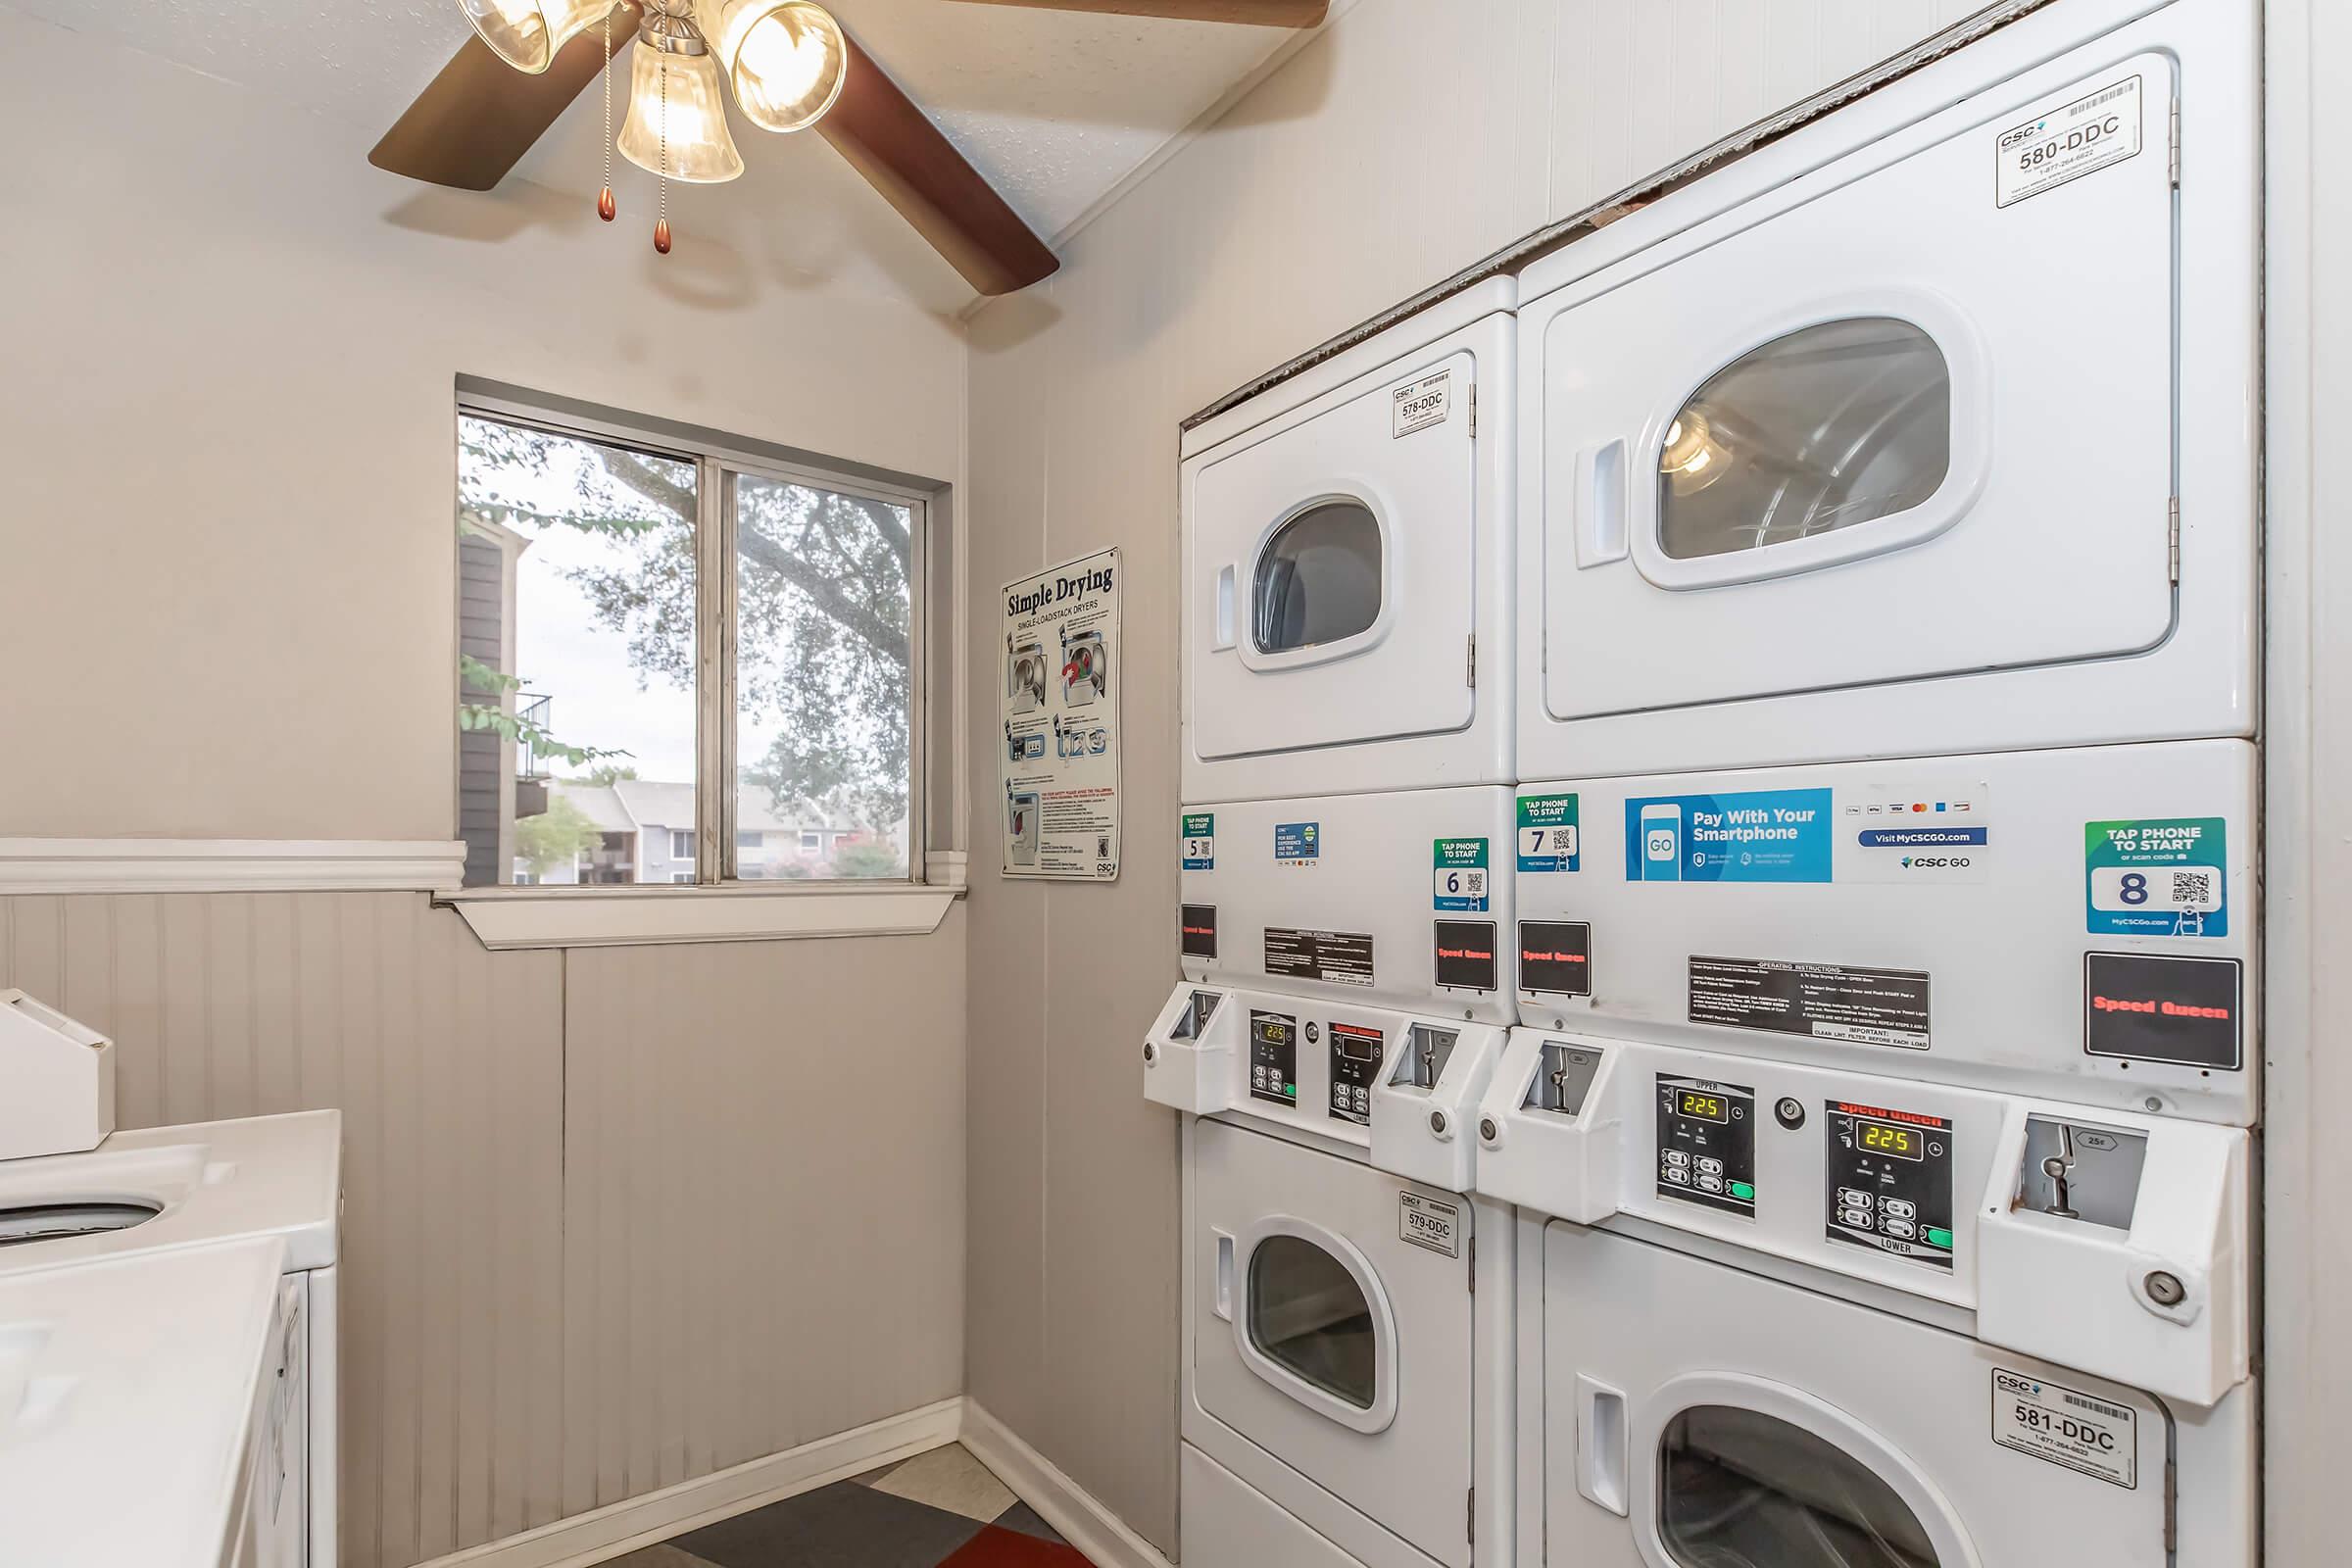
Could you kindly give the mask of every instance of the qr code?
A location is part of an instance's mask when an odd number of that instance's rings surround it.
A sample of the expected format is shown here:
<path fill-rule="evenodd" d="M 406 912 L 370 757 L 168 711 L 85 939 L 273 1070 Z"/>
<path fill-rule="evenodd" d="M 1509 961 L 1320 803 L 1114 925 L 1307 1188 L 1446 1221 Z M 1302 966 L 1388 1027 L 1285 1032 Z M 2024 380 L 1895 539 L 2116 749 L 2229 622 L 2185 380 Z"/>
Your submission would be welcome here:
<path fill-rule="evenodd" d="M 2171 902 L 2178 906 L 2206 907 L 2214 904 L 2213 873 L 2209 870 L 2177 870 L 2172 873 Z"/>
<path fill-rule="evenodd" d="M 1099 859 L 1107 859 L 1110 855 L 1110 835 L 1102 833 L 1098 838 L 1097 856 Z"/>

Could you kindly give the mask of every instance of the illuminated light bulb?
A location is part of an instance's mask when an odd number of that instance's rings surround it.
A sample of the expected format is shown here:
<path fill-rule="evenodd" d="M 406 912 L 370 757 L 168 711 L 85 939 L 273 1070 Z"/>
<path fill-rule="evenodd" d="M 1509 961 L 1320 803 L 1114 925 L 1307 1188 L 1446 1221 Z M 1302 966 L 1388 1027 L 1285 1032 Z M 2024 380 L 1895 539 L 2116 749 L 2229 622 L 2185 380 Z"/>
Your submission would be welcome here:
<path fill-rule="evenodd" d="M 1660 448 L 1659 470 L 1670 479 L 1677 494 L 1690 494 L 1706 487 L 1722 476 L 1721 462 L 1730 456 L 1701 415 L 1688 411 L 1670 424 Z"/>
<path fill-rule="evenodd" d="M 703 46 L 700 35 L 685 19 L 650 13 L 632 59 L 629 109 L 617 145 L 624 158 L 646 171 L 688 182 L 712 183 L 730 180 L 742 174 L 744 166 L 727 123 L 717 63 Z M 685 29 L 657 36 L 657 22 Z M 664 118 L 666 122 L 666 157 L 664 153 Z"/>
<path fill-rule="evenodd" d="M 526 74 L 537 74 L 546 72 L 564 46 L 606 15 L 611 0 L 460 0 L 461 7 L 481 39 L 509 65 Z"/>
<path fill-rule="evenodd" d="M 762 128 L 783 133 L 808 127 L 824 115 L 839 97 L 847 74 L 848 44 L 838 23 L 824 7 L 811 0 L 701 0 L 698 13 L 707 20 L 706 31 L 744 114 Z"/>

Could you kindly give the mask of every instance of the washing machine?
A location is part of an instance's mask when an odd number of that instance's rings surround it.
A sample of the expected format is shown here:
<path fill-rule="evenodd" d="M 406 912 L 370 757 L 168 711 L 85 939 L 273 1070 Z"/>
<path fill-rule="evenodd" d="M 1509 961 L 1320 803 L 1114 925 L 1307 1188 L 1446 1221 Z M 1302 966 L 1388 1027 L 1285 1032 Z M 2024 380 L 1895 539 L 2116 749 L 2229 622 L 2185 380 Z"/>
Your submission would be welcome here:
<path fill-rule="evenodd" d="M 2033 15 L 1672 193 L 1522 273 L 1518 756 L 1523 779 L 2253 734 L 2256 717 L 2260 59 L 2254 0 L 2076 0 Z"/>
<path fill-rule="evenodd" d="M 1519 1011 L 1528 1023 L 2249 1126 L 2259 1111 L 2255 746 L 2242 740 L 2210 740 L 1566 781 L 1522 786 L 1515 808 Z"/>
<path fill-rule="evenodd" d="M 21 1275 L 105 1260 L 155 1256 L 255 1238 L 270 1240 L 281 1249 L 285 1293 L 281 1306 L 289 1354 L 298 1358 L 303 1410 L 286 1443 L 300 1469 L 301 1534 L 308 1555 L 271 1560 L 328 1568 L 337 1561 L 338 1334 L 341 1117 L 338 1111 L 322 1110 L 219 1122 L 115 1132 L 90 1152 L 0 1161 L 0 1289 Z"/>
<path fill-rule="evenodd" d="M 256 1238 L 27 1270 L 0 1277 L 0 1532 L 8 1561 L 97 1568 L 299 1568 L 304 1561 L 303 1384 L 299 1293 L 284 1272 L 283 1241 Z"/>
<path fill-rule="evenodd" d="M 2250 1361 L 2248 1133 L 2190 1121 L 1588 1036 L 1518 1030 L 1481 1108 L 1480 1192 L 1523 1206 L 1518 1304 L 1520 1536 L 1561 1568 L 1993 1568 L 2060 1559 L 2087 1568 L 2250 1568 L 2255 1560 L 2255 1384 Z"/>
<path fill-rule="evenodd" d="M 1511 447 L 1513 280 L 1498 277 L 1439 303 L 1186 432 L 1180 445 L 1183 547 L 1182 797 L 1187 803 L 1508 782 L 1513 774 Z"/>

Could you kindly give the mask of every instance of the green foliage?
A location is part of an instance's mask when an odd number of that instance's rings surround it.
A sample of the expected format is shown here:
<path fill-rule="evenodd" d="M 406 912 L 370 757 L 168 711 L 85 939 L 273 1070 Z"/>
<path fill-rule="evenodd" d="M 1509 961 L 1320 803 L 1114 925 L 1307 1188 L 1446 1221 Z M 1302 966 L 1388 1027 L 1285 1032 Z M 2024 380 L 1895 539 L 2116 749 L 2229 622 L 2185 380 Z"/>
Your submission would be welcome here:
<path fill-rule="evenodd" d="M 836 845 L 830 861 L 836 876 L 844 878 L 870 878 L 903 877 L 906 871 L 904 859 L 895 846 L 886 841 L 869 840 Z"/>
<path fill-rule="evenodd" d="M 582 781 L 602 786 L 610 786 L 623 780 L 635 780 L 640 777 L 635 765 L 612 763 L 599 763 L 580 776 Z"/>
<path fill-rule="evenodd" d="M 562 793 L 552 791 L 547 811 L 518 819 L 515 828 L 516 851 L 535 875 L 544 876 L 556 868 L 572 864 L 578 855 L 594 850 L 603 842 L 601 828 L 574 803 Z"/>
<path fill-rule="evenodd" d="M 575 767 L 606 758 L 631 756 L 627 751 L 563 744 L 534 722 L 486 704 L 461 703 L 457 711 L 460 731 L 494 731 L 510 743 L 528 744 L 536 755 L 561 759 Z"/>

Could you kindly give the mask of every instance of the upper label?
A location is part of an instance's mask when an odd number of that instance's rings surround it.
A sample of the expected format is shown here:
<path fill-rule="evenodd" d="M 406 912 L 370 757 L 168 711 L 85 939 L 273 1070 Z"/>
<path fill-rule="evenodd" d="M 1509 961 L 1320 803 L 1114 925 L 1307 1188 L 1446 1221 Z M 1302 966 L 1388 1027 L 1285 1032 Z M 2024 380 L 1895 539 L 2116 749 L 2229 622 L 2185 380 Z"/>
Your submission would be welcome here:
<path fill-rule="evenodd" d="M 2227 822 L 2219 817 L 2097 821 L 2085 824 L 2086 931 L 2096 934 L 2171 937 L 2220 937 L 2228 935 L 2227 883 Z"/>
<path fill-rule="evenodd" d="M 1523 875 L 1579 871 L 1581 857 L 1578 795 L 1572 793 L 1518 797 L 1517 804 L 1516 870 Z"/>
<path fill-rule="evenodd" d="M 1816 788 L 1627 799 L 1625 806 L 1626 878 L 1630 881 L 1742 882 L 1830 882 L 1833 875 L 1832 790 Z"/>
<path fill-rule="evenodd" d="M 2133 157 L 2141 149 L 2142 80 L 2135 75 L 2108 84 L 2043 116 L 2001 132 L 1996 141 L 1996 207 L 2006 207 Z"/>
<path fill-rule="evenodd" d="M 1393 440 L 1445 421 L 1450 413 L 1451 370 L 1443 369 L 1392 389 Z"/>

